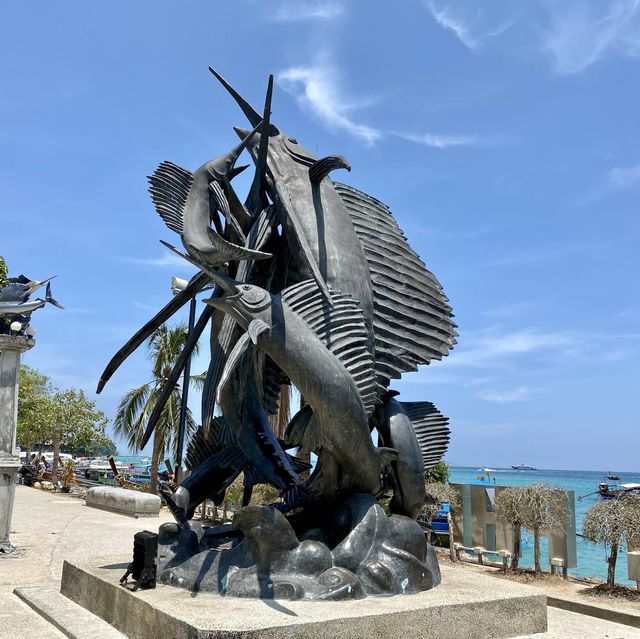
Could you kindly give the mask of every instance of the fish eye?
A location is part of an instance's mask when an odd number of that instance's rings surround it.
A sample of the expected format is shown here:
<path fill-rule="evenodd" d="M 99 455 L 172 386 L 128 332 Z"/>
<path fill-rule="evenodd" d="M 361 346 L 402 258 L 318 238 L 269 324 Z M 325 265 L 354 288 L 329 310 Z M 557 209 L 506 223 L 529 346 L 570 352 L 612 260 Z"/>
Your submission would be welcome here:
<path fill-rule="evenodd" d="M 290 142 L 294 144 L 298 144 L 298 143 L 297 139 L 289 137 L 288 140 Z"/>
<path fill-rule="evenodd" d="M 248 285 L 243 285 L 243 290 L 248 291 L 252 288 Z"/>

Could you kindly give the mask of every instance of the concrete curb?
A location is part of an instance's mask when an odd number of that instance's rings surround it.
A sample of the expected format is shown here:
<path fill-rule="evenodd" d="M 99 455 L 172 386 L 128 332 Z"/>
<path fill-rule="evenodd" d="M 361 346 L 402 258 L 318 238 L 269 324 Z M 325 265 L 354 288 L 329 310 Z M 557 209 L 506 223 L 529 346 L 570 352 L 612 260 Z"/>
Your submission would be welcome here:
<path fill-rule="evenodd" d="M 56 586 L 41 585 L 37 586 L 15 588 L 14 594 L 37 612 L 40 616 L 59 630 L 70 639 L 125 639 L 127 638 L 103 620 L 83 608 L 61 594 Z"/>
<path fill-rule="evenodd" d="M 575 601 L 570 599 L 564 599 L 547 595 L 547 605 L 553 607 L 568 611 L 590 616 L 604 620 L 630 626 L 636 628 L 640 628 L 640 614 L 627 613 L 602 607 Z"/>

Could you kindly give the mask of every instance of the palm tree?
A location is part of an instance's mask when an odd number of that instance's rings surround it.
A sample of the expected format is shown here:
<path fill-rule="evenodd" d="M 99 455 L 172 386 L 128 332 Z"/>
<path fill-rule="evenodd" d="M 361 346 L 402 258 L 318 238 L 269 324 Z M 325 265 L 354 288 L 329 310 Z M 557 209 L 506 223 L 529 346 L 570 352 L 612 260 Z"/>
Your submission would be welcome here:
<path fill-rule="evenodd" d="M 130 448 L 139 451 L 142 438 L 150 416 L 175 363 L 187 341 L 187 329 L 185 323 L 171 327 L 162 325 L 156 329 L 147 341 L 148 357 L 152 363 L 152 380 L 127 392 L 120 402 L 114 422 L 114 433 L 127 439 Z M 150 491 L 156 493 L 159 462 L 167 450 L 173 449 L 174 455 L 177 450 L 181 400 L 182 395 L 180 385 L 176 384 L 155 426 L 150 471 L 151 478 Z M 186 438 L 195 431 L 197 426 L 189 410 L 187 408 L 186 425 Z M 201 376 L 191 377 L 192 381 L 201 381 Z M 192 354 L 198 354 L 197 344 Z"/>

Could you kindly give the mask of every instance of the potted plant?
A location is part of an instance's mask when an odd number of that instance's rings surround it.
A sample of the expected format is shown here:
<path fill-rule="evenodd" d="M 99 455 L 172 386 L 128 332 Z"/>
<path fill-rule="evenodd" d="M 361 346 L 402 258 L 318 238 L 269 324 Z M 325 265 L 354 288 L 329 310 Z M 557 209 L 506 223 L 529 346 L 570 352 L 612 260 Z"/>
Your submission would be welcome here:
<path fill-rule="evenodd" d="M 76 463 L 74 459 L 69 459 L 64 462 L 61 477 L 62 484 L 61 491 L 66 493 L 70 492 L 71 488 L 70 484 L 75 482 L 75 465 Z"/>

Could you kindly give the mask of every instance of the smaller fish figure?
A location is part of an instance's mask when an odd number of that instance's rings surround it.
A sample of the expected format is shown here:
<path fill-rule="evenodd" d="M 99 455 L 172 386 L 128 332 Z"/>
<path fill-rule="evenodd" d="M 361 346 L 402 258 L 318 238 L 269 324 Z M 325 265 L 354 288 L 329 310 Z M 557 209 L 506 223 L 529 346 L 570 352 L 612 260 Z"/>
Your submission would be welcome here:
<path fill-rule="evenodd" d="M 168 161 L 162 162 L 149 179 L 151 197 L 158 213 L 168 227 L 180 235 L 184 246 L 191 256 L 213 268 L 232 260 L 255 260 L 271 258 L 271 254 L 246 248 L 231 242 L 210 226 L 212 215 L 212 201 L 215 209 L 222 209 L 227 219 L 229 230 L 233 229 L 242 238 L 242 225 L 233 214 L 227 196 L 232 196 L 233 208 L 238 215 L 248 215 L 233 195 L 229 180 L 245 168 L 235 168 L 235 162 L 259 125 L 247 138 L 228 153 L 204 164 L 193 173 Z"/>
<path fill-rule="evenodd" d="M 45 299 L 38 299 L 31 301 L 24 301 L 20 302 L 16 301 L 4 301 L 0 300 L 0 315 L 29 315 L 34 311 L 42 307 L 48 303 L 58 308 L 64 308 L 61 304 L 54 299 L 51 294 L 51 287 L 50 283 L 47 283 Z"/>
<path fill-rule="evenodd" d="M 0 302 L 25 302 L 37 290 L 52 280 L 55 276 L 49 278 L 41 281 L 35 280 L 30 280 L 22 275 L 17 278 L 9 279 L 10 283 L 0 290 Z"/>

